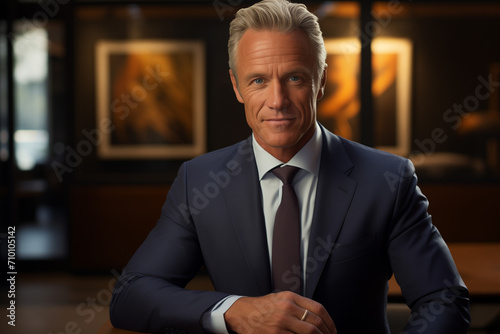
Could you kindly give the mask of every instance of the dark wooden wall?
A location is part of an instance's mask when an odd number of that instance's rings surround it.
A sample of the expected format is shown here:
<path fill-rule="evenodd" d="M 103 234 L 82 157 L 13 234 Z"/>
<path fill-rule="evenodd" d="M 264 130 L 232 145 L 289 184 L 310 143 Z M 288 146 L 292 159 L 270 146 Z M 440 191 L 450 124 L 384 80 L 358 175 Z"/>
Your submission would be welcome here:
<path fill-rule="evenodd" d="M 160 216 L 161 209 L 169 188 L 168 186 L 117 186 L 80 186 L 72 188 L 70 197 L 71 207 L 71 213 L 70 218 L 72 223 L 70 231 L 71 241 L 70 255 L 72 268 L 76 270 L 99 270 L 122 269 L 153 227 Z"/>

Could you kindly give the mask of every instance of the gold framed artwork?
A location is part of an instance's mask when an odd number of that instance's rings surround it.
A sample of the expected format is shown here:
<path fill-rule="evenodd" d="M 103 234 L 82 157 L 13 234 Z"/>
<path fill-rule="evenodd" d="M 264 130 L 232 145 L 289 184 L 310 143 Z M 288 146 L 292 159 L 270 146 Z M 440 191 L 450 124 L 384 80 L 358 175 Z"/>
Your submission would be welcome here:
<path fill-rule="evenodd" d="M 96 43 L 95 55 L 96 65 L 96 76 L 97 126 L 102 136 L 98 147 L 98 157 L 105 159 L 141 159 L 190 158 L 205 152 L 206 141 L 205 126 L 205 53 L 204 44 L 199 41 L 157 40 L 131 40 L 123 41 L 101 40 Z"/>
<path fill-rule="evenodd" d="M 372 90 L 374 113 L 374 139 L 375 147 L 401 156 L 406 156 L 410 153 L 411 125 L 411 80 L 412 58 L 412 45 L 410 40 L 399 38 L 375 38 L 372 43 Z M 361 105 L 359 96 L 360 64 L 360 56 L 361 44 L 359 39 L 354 38 L 324 39 L 327 52 L 327 83 L 324 97 L 318 103 L 318 120 L 330 130 L 340 136 L 356 141 L 360 139 L 360 130 L 359 119 Z"/>

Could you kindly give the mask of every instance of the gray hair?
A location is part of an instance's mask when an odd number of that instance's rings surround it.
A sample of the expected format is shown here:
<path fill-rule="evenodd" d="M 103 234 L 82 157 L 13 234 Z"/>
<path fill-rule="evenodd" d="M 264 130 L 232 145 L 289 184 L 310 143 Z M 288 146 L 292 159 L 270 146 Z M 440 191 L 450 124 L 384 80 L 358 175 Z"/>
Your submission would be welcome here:
<path fill-rule="evenodd" d="M 317 16 L 310 12 L 304 4 L 291 3 L 286 0 L 264 0 L 246 8 L 240 9 L 236 14 L 235 18 L 230 24 L 228 47 L 229 59 L 229 67 L 237 79 L 236 66 L 236 57 L 238 44 L 243 35 L 248 29 L 261 30 L 267 30 L 287 33 L 297 29 L 304 31 L 307 35 L 314 52 L 317 58 L 317 80 L 320 80 L 326 63 L 326 52 L 322 33 L 319 25 Z"/>

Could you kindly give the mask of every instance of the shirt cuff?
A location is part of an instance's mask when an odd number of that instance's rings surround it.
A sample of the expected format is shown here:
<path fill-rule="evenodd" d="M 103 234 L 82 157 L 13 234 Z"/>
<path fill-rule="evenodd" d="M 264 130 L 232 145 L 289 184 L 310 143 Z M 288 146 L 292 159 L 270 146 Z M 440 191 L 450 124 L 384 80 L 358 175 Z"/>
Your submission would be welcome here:
<path fill-rule="evenodd" d="M 235 301 L 243 296 L 230 295 L 217 303 L 212 309 L 205 312 L 202 316 L 202 326 L 205 331 L 209 333 L 228 334 L 228 332 L 225 321 L 224 317 L 224 313 L 232 306 Z"/>

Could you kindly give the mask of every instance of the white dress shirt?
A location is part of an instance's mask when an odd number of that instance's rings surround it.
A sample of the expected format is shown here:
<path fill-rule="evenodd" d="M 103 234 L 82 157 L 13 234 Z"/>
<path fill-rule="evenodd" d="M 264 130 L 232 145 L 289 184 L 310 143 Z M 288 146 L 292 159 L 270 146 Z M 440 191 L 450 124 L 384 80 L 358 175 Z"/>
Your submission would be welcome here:
<path fill-rule="evenodd" d="M 284 163 L 274 157 L 260 146 L 252 135 L 253 150 L 258 171 L 262 194 L 262 202 L 266 229 L 269 258 L 272 267 L 272 248 L 274 221 L 275 215 L 281 201 L 282 181 L 269 171 L 281 165 L 295 166 L 300 168 L 293 180 L 292 184 L 297 195 L 301 218 L 301 256 L 303 264 L 304 288 L 307 277 L 307 253 L 313 216 L 321 154 L 322 142 L 322 136 L 320 127 L 316 122 L 316 129 L 314 135 L 304 147 L 288 162 Z M 209 312 L 205 313 L 202 320 L 204 329 L 213 333 L 228 333 L 224 319 L 224 314 L 229 308 L 240 296 L 229 296 L 221 301 Z"/>

